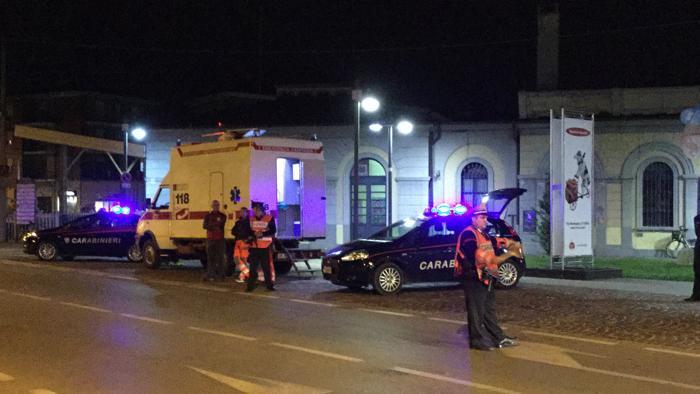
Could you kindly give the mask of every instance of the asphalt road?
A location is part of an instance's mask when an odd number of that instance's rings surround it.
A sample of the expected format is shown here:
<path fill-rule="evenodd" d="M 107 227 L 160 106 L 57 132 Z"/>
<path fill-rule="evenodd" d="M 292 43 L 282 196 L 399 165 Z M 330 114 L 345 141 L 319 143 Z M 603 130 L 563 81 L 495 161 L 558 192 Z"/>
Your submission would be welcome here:
<path fill-rule="evenodd" d="M 326 302 L 296 296 L 290 289 L 305 282 L 282 280 L 278 292 L 270 293 L 261 288 L 251 295 L 242 292 L 243 286 L 231 283 L 209 285 L 199 282 L 201 271 L 188 269 L 149 275 L 132 264 L 121 270 L 97 269 L 102 263 L 41 264 L 15 259 L 0 260 L 0 393 L 229 393 L 319 393 L 323 392 L 420 393 L 509 392 L 540 393 L 555 392 L 664 393 L 700 391 L 700 354 L 681 349 L 588 336 L 564 335 L 505 324 L 510 332 L 523 340 L 520 347 L 490 352 L 469 351 L 461 321 L 423 314 L 399 312 L 386 303 L 380 308 L 368 308 L 344 301 Z M 418 296 L 433 297 L 446 290 L 438 289 L 419 292 Z"/>

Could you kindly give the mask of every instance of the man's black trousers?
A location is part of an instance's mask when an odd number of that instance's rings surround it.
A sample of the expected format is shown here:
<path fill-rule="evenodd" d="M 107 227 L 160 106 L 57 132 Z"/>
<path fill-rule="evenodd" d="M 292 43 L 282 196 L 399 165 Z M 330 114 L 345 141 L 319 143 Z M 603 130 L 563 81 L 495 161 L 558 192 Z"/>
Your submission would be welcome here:
<path fill-rule="evenodd" d="M 700 239 L 696 241 L 694 249 L 694 261 L 693 265 L 694 269 L 694 282 L 693 291 L 691 297 L 693 298 L 700 299 Z"/>
<path fill-rule="evenodd" d="M 258 277 L 258 267 L 262 267 L 266 286 L 269 289 L 273 287 L 273 282 L 272 282 L 270 266 L 271 250 L 270 248 L 250 248 L 248 260 L 250 274 L 247 281 L 247 286 L 250 290 L 255 287 Z"/>
<path fill-rule="evenodd" d="M 488 346 L 495 347 L 506 337 L 498 324 L 495 309 L 495 291 L 480 281 L 476 278 L 468 278 L 463 280 L 462 284 L 464 288 L 470 346 Z"/>

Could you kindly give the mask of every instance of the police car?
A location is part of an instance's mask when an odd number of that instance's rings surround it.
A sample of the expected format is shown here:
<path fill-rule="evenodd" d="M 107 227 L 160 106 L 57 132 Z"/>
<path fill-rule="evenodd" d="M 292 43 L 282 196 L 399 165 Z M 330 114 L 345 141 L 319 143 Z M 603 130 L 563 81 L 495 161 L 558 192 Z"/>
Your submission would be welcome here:
<path fill-rule="evenodd" d="M 322 270 L 324 278 L 335 284 L 357 289 L 371 285 L 375 291 L 383 295 L 395 294 L 407 283 L 430 282 L 448 282 L 453 281 L 455 250 L 457 239 L 462 230 L 471 224 L 471 217 L 467 215 L 467 208 L 459 204 L 454 205 L 442 204 L 429 210 L 422 217 L 405 219 L 382 230 L 365 239 L 360 239 L 329 250 L 322 260 Z M 487 232 L 497 239 L 497 255 L 504 249 L 507 238 L 521 242 L 516 230 L 501 218 L 509 202 L 521 195 L 527 190 L 519 188 L 510 188 L 489 192 L 483 201 L 488 201 L 489 215 Z M 526 266 L 524 258 L 511 258 L 499 266 L 499 280 L 495 286 L 504 289 L 510 289 L 516 286 L 524 272 Z"/>
<path fill-rule="evenodd" d="M 53 260 L 57 257 L 67 260 L 71 260 L 76 256 L 95 256 L 126 257 L 132 262 L 141 261 L 141 253 L 135 242 L 136 225 L 139 219 L 138 215 L 130 214 L 129 210 L 124 209 L 124 213 L 102 212 L 82 217 L 57 228 L 29 232 L 22 237 L 24 253 L 35 254 L 42 260 Z"/>

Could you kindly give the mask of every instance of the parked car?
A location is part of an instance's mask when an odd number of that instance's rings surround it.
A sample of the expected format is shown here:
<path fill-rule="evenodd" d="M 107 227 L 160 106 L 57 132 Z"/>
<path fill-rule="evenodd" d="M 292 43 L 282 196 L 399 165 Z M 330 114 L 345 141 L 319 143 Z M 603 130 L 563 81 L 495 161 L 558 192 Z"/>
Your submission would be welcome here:
<path fill-rule="evenodd" d="M 472 223 L 465 206 L 458 204 L 453 206 L 442 204 L 428 211 L 423 217 L 406 219 L 393 224 L 365 239 L 360 239 L 329 250 L 322 260 L 322 270 L 324 278 L 335 284 L 352 288 L 359 288 L 371 286 L 379 293 L 385 295 L 398 293 L 406 283 L 455 281 L 453 274 L 456 242 L 461 231 Z M 507 238 L 520 242 L 520 237 L 512 226 L 502 219 L 502 215 L 511 201 L 523 194 L 527 190 L 519 188 L 499 189 L 488 193 L 489 223 L 487 230 L 497 241 L 496 254 L 503 253 Z M 526 268 L 525 258 L 510 258 L 499 266 L 499 280 L 496 284 L 497 288 L 508 289 L 516 287 Z"/>
<path fill-rule="evenodd" d="M 141 253 L 135 242 L 136 226 L 139 219 L 139 215 L 129 214 L 118 214 L 109 212 L 101 212 L 79 218 L 57 228 L 29 232 L 22 237 L 24 253 L 35 254 L 42 260 L 53 260 L 59 257 L 65 260 L 71 260 L 76 256 L 96 256 L 125 257 L 134 262 L 141 260 Z"/>

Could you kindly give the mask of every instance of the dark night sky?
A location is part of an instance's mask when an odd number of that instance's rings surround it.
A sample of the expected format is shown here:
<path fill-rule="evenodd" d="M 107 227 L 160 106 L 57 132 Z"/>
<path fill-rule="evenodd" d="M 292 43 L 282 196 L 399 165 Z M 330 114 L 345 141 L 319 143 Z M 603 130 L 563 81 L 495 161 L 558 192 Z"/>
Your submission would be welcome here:
<path fill-rule="evenodd" d="M 262 74 L 262 93 L 273 93 L 275 85 L 310 83 L 352 84 L 356 81 L 401 104 L 427 107 L 457 119 L 466 110 L 478 110 L 487 118 L 509 118 L 516 112 L 516 91 L 535 89 L 536 2 L 532 0 L 508 1 L 272 1 L 209 1 L 183 0 L 161 1 L 59 1 L 8 0 L 3 34 L 8 38 L 8 88 L 11 95 L 62 90 L 91 90 L 157 99 L 186 99 L 222 91 L 257 92 Z M 576 1 L 561 1 L 560 88 L 632 87 L 700 84 L 700 0 Z"/>

